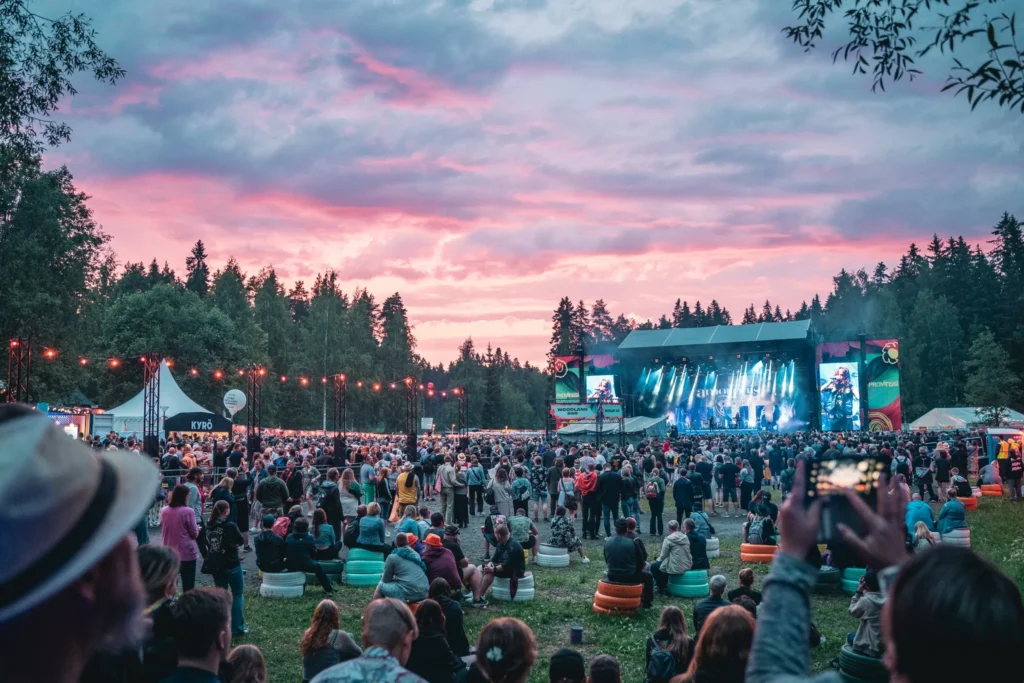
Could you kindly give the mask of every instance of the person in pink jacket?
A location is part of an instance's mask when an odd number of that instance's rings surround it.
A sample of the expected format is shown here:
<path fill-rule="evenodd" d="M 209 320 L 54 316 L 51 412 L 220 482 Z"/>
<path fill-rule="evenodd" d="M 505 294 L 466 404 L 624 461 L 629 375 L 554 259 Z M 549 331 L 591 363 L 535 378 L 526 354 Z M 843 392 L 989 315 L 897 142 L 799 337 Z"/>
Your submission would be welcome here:
<path fill-rule="evenodd" d="M 199 555 L 197 541 L 199 534 L 198 522 L 194 511 L 187 503 L 189 488 L 183 485 L 177 485 L 172 491 L 168 505 L 160 511 L 162 544 L 176 551 L 180 559 L 180 574 L 183 591 L 191 590 L 195 584 L 196 563 Z"/>

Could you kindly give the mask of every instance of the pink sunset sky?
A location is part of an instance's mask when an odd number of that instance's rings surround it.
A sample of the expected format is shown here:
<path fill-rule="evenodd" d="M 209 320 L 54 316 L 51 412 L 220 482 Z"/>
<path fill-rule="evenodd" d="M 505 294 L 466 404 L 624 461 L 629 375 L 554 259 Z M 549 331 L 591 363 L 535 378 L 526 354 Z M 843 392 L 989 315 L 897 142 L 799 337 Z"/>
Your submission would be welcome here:
<path fill-rule="evenodd" d="M 99 41 L 129 72 L 116 87 L 86 82 L 60 113 L 75 128 L 72 142 L 49 154 L 47 162 L 68 164 L 121 261 L 166 261 L 181 275 L 190 245 L 202 238 L 216 270 L 233 255 L 250 274 L 270 264 L 288 285 L 333 267 L 349 292 L 359 285 L 382 299 L 398 290 L 407 304 L 420 354 L 433 363 L 452 360 L 462 339 L 498 345 L 520 359 L 542 363 L 558 298 L 605 300 L 612 312 L 656 320 L 677 298 L 706 304 L 714 297 L 739 319 L 744 307 L 769 299 L 786 310 L 829 290 L 835 272 L 894 261 L 910 242 L 953 234 L 981 243 L 1004 210 L 1024 214 L 1024 154 L 1021 116 L 986 104 L 971 113 L 967 102 L 940 91 L 949 62 L 938 57 L 923 61 L 924 77 L 872 95 L 869 78 L 851 76 L 849 66 L 831 63 L 831 39 L 809 55 L 787 43 L 779 29 L 794 21 L 788 0 L 390 0 L 247 1 L 49 0 L 32 5 L 40 13 L 85 12 L 93 17 Z"/>

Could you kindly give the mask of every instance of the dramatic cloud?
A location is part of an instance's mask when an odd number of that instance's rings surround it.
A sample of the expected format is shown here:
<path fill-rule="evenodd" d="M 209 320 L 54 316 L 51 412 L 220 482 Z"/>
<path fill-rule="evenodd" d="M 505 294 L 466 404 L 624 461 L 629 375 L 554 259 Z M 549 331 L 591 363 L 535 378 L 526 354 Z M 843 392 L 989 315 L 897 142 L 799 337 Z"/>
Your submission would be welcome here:
<path fill-rule="evenodd" d="M 770 298 L 784 309 L 827 290 L 835 271 L 894 260 L 909 242 L 954 233 L 979 243 L 1004 209 L 1024 215 L 1024 167 L 1020 116 L 985 104 L 972 114 L 967 103 L 939 92 L 946 73 L 941 56 L 923 61 L 924 78 L 871 95 L 869 81 L 830 61 L 829 48 L 841 35 L 827 35 L 821 52 L 805 54 L 784 40 L 779 30 L 793 19 L 786 1 L 747 0 L 725 3 L 696 0 L 311 0 L 307 2 L 114 0 L 90 7 L 101 42 L 129 71 L 117 88 L 86 82 L 62 112 L 75 129 L 74 139 L 48 159 L 71 167 L 123 260 L 167 259 L 179 272 L 192 241 L 204 239 L 216 265 L 234 255 L 249 272 L 270 264 L 289 283 L 334 267 L 348 289 L 363 285 L 379 296 L 402 292 L 424 357 L 448 361 L 467 335 L 534 362 L 544 359 L 551 311 L 560 297 L 606 301 L 612 311 L 654 319 L 677 299 L 718 301 L 738 315 L 747 304 Z M 36 2 L 45 15 L 69 10 L 67 0 Z"/>

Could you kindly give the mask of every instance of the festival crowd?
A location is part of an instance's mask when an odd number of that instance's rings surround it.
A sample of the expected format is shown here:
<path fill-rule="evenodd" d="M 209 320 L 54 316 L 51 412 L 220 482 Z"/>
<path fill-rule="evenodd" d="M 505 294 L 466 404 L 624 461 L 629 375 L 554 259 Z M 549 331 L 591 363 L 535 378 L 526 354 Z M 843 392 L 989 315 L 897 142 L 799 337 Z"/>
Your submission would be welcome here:
<path fill-rule="evenodd" d="M 972 496 L 972 484 L 1007 484 L 1012 501 L 1021 499 L 1022 444 L 1004 440 L 990 459 L 978 434 L 751 434 L 675 435 L 624 447 L 546 442 L 542 437 L 478 436 L 465 445 L 443 437 L 422 439 L 415 453 L 404 453 L 405 437 L 352 436 L 339 453 L 325 437 L 267 437 L 255 453 L 238 441 L 169 435 L 155 464 L 133 438 L 114 434 L 75 443 L 41 413 L 11 404 L 0 410 L 0 665 L 3 681 L 217 683 L 266 683 L 265 657 L 256 646 L 231 642 L 246 634 L 243 557 L 251 551 L 261 575 L 300 572 L 313 574 L 325 593 L 296 647 L 302 658 L 302 680 L 316 683 L 525 682 L 534 674 L 538 643 L 528 623 L 507 616 L 488 620 L 472 643 L 462 624 L 466 609 L 485 609 L 488 589 L 522 590 L 541 549 L 558 548 L 589 563 L 581 540 L 602 538 L 607 582 L 642 586 L 641 608 L 650 609 L 673 577 L 709 568 L 710 545 L 717 555 L 716 518 L 742 517 L 744 544 L 778 546 L 770 572 L 758 592 L 751 569 L 741 569 L 734 589 L 722 574 L 708 577 L 709 596 L 693 603 L 692 630 L 678 605 L 664 606 L 658 628 L 644 642 L 646 683 L 786 683 L 810 679 L 810 650 L 821 641 L 812 624 L 810 595 L 823 569 L 864 568 L 848 611 L 859 622 L 844 648 L 887 671 L 890 680 L 924 683 L 946 678 L 1009 682 L 1023 678 L 1009 655 L 1024 635 L 1024 608 L 1017 585 L 970 548 L 937 541 L 968 526 L 962 500 Z M 805 506 L 806 470 L 810 463 L 844 456 L 869 456 L 882 461 L 886 475 L 874 509 L 847 493 L 861 526 L 858 534 L 847 528 L 822 552 L 818 545 L 821 500 Z M 322 567 L 357 549 L 385 557 L 382 575 L 355 634 L 342 631 L 333 582 Z M 567 647 L 550 656 L 548 678 L 554 683 L 616 683 L 623 680 L 617 659 L 605 654 L 589 659 Z M 475 565 L 462 549 L 462 538 L 481 533 L 484 552 Z M 210 576 L 212 587 L 196 587 L 198 573 Z M 676 515 L 664 520 L 669 495 Z M 643 536 L 661 547 L 649 554 Z M 943 501 L 937 517 L 927 501 Z M 838 672 L 818 676 L 838 682 Z"/>

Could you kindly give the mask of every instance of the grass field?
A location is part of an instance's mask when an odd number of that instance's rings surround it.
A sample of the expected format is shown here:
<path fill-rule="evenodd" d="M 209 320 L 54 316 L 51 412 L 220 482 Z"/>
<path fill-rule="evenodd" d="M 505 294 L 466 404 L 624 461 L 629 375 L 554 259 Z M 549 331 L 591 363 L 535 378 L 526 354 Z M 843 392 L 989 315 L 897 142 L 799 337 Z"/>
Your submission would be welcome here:
<path fill-rule="evenodd" d="M 576 556 L 569 568 L 553 569 L 530 566 L 535 577 L 538 599 L 530 603 L 504 603 L 492 601 L 487 610 L 466 609 L 466 631 L 472 643 L 485 622 L 500 615 L 520 618 L 534 630 L 538 645 L 538 658 L 530 681 L 536 683 L 547 681 L 548 658 L 561 647 L 568 647 L 570 626 L 584 627 L 584 645 L 575 647 L 588 659 L 599 654 L 611 654 L 620 661 L 624 681 L 643 681 L 645 639 L 656 627 L 662 606 L 678 604 L 687 615 L 688 626 L 692 627 L 692 600 L 677 598 L 657 598 L 654 609 L 628 617 L 607 617 L 591 612 L 592 596 L 605 567 L 601 559 L 600 542 L 587 541 L 586 549 L 593 562 L 582 566 Z M 265 655 L 272 683 L 300 683 L 302 670 L 297 645 L 316 604 L 323 598 L 323 592 L 314 586 L 301 599 L 280 601 L 260 598 L 254 589 L 246 593 L 246 619 L 251 632 L 243 641 L 258 645 Z M 974 550 L 989 558 L 1020 586 L 1024 584 L 1024 539 L 1019 531 L 1024 527 L 1024 506 L 1013 506 L 1004 498 L 983 498 L 977 511 L 968 512 Z M 857 621 L 848 615 L 849 596 L 839 593 L 832 595 L 812 595 L 813 621 L 828 641 L 812 652 L 812 665 L 817 672 L 827 667 L 829 660 L 836 656 L 846 634 L 856 628 Z M 342 611 L 342 628 L 354 634 L 358 642 L 359 619 L 373 589 L 341 587 L 334 596 Z M 712 574 L 726 575 L 730 589 L 736 586 L 736 574 L 743 565 L 739 560 L 739 540 L 736 536 L 721 541 L 722 556 L 712 561 Z M 757 589 L 768 570 L 768 565 L 751 565 L 757 574 Z M 657 554 L 653 539 L 645 539 L 650 554 Z"/>

